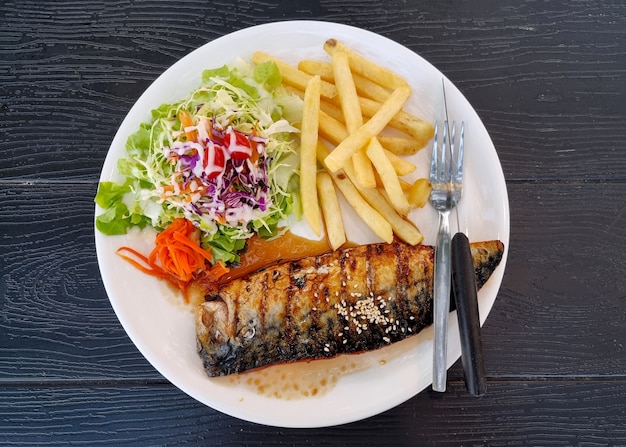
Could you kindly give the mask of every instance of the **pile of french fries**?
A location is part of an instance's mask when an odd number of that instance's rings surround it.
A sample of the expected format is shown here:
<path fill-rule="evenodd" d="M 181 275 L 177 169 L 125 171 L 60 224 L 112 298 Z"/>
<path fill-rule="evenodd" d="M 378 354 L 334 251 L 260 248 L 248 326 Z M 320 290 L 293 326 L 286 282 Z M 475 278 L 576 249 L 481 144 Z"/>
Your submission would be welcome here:
<path fill-rule="evenodd" d="M 411 174 L 417 167 L 402 156 L 412 155 L 425 146 L 433 136 L 434 130 L 432 125 L 404 111 L 403 107 L 411 94 L 411 89 L 405 80 L 394 72 L 363 57 L 335 39 L 328 39 L 323 47 L 330 59 L 329 63 L 304 59 L 294 67 L 277 58 L 262 52 L 253 53 L 252 61 L 258 64 L 272 60 L 278 67 L 286 87 L 303 99 L 303 114 L 301 126 L 301 147 L 300 188 L 304 217 L 316 234 L 321 236 L 323 225 L 332 248 L 336 249 L 346 242 L 345 229 L 337 193 L 337 189 L 363 221 L 379 237 L 390 244 L 395 236 L 407 243 L 414 245 L 421 243 L 424 238 L 417 227 L 406 218 L 411 209 L 424 206 L 430 194 L 430 183 L 423 177 L 409 184 L 401 177 Z"/>

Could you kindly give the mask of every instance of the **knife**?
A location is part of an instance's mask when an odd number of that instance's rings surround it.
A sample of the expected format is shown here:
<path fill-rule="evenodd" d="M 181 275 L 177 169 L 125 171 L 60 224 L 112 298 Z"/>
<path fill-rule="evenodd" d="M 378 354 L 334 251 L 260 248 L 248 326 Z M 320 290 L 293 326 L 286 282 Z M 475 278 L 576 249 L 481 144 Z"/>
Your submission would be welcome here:
<path fill-rule="evenodd" d="M 465 381 L 467 391 L 471 394 L 477 396 L 483 395 L 486 391 L 486 384 L 479 313 L 477 297 L 477 289 L 475 272 L 468 237 L 463 233 L 459 232 L 454 235 L 451 244 L 452 293 L 456 304 L 461 344 L 461 355 Z"/>

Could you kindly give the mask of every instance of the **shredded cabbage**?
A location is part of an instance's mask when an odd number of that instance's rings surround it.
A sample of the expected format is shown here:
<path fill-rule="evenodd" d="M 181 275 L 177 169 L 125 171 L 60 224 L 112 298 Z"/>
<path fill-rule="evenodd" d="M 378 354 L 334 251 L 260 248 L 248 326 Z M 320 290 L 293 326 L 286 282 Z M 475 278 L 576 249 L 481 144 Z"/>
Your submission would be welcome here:
<path fill-rule="evenodd" d="M 281 84 L 280 73 L 273 62 L 252 66 L 238 59 L 233 65 L 203 71 L 201 86 L 186 98 L 173 104 L 163 104 L 152 112 L 152 121 L 141 125 L 128 139 L 126 145 L 127 157 L 118 160 L 118 169 L 126 178 L 125 183 L 100 182 L 95 202 L 106 211 L 95 219 L 98 230 L 106 234 L 124 234 L 131 227 L 151 226 L 161 231 L 176 218 L 185 217 L 200 229 L 202 246 L 212 252 L 215 261 L 236 262 L 246 240 L 255 234 L 265 237 L 274 237 L 282 231 L 290 214 L 300 215 L 297 169 L 299 163 L 297 129 L 293 124 L 301 119 L 302 103 L 300 99 L 287 93 Z"/>

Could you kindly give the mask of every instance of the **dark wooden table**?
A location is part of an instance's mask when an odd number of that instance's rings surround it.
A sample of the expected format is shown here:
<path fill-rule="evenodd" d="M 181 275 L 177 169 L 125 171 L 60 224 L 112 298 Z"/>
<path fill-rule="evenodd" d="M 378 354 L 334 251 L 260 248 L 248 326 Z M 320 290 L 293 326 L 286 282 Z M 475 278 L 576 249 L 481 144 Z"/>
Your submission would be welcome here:
<path fill-rule="evenodd" d="M 626 98 L 626 4 L 621 0 L 537 1 L 374 1 L 206 1 L 82 0 L 53 1 L 3 0 L 0 11 L 0 446 L 52 445 L 412 445 L 575 446 L 626 445 Z M 252 25 L 287 19 L 313 19 L 343 23 L 371 30 L 407 46 L 434 64 L 459 87 L 479 113 L 492 137 L 504 169 L 511 205 L 511 239 L 509 257 L 500 294 L 483 329 L 489 392 L 479 399 L 466 394 L 459 361 L 449 372 L 449 390 L 444 395 L 426 390 L 395 408 L 364 421 L 325 429 L 280 429 L 257 425 L 226 416 L 193 400 L 161 377 L 131 343 L 111 308 L 100 277 L 94 246 L 93 199 L 103 161 L 117 128 L 138 96 L 160 73 L 188 52 L 222 35 Z"/>

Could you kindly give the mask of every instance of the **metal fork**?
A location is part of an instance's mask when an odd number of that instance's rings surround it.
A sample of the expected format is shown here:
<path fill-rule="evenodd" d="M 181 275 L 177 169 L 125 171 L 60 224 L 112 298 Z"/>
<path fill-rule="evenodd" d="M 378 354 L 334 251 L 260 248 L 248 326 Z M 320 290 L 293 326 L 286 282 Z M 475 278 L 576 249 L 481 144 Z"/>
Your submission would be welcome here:
<path fill-rule="evenodd" d="M 450 212 L 456 206 L 462 195 L 463 171 L 464 122 L 461 122 L 458 143 L 455 144 L 456 136 L 456 121 L 449 128 L 446 109 L 446 119 L 442 126 L 443 139 L 439 141 L 440 125 L 436 122 L 435 127 L 430 174 L 430 182 L 432 186 L 430 201 L 439 214 L 439 226 L 435 254 L 434 281 L 434 336 L 433 379 L 432 390 L 442 392 L 446 390 L 447 361 L 447 330 L 450 307 L 451 277 L 451 261 L 450 256 L 451 242 L 449 218 Z"/>

